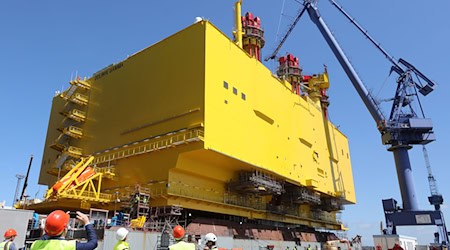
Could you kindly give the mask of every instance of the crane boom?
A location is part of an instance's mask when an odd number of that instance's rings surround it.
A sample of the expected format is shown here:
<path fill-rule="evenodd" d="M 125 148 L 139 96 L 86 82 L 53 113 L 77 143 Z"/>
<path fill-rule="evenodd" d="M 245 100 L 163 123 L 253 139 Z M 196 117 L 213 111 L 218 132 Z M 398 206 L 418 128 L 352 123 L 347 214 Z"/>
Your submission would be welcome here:
<path fill-rule="evenodd" d="M 19 200 L 22 201 L 25 195 L 26 189 L 28 184 L 28 180 L 29 174 L 33 159 L 33 155 L 31 155 L 29 163 L 27 170 L 27 173 L 25 177 L 23 188 L 21 193 L 20 198 Z"/>
<path fill-rule="evenodd" d="M 354 24 L 357 29 L 361 31 L 372 44 L 377 47 L 390 62 L 396 67 L 401 70 L 403 70 L 402 69 L 399 64 L 395 61 L 394 57 L 389 54 L 385 49 L 381 47 L 380 43 L 376 42 L 369 34 L 367 30 L 365 30 L 362 26 L 357 23 L 355 19 L 348 14 L 337 2 L 333 0 L 329 0 L 331 4 L 335 6 L 352 24 Z"/>
<path fill-rule="evenodd" d="M 375 100 L 370 93 L 366 88 L 359 77 L 352 65 L 339 45 L 337 41 L 332 34 L 330 30 L 322 18 L 316 6 L 310 1 L 306 1 L 306 6 L 309 15 L 311 19 L 316 25 L 324 37 L 329 46 L 341 65 L 366 106 L 370 113 L 372 117 L 375 121 L 378 127 L 383 127 L 385 117 L 381 111 Z"/>
<path fill-rule="evenodd" d="M 435 83 L 424 75 L 411 64 L 404 60 L 401 57 L 397 63 L 394 57 L 389 54 L 378 42 L 369 35 L 368 31 L 363 28 L 362 26 L 357 23 L 355 19 L 348 14 L 335 0 L 329 0 L 331 4 L 337 8 L 358 30 L 362 32 L 365 37 L 389 60 L 392 64 L 391 72 L 395 72 L 402 76 L 409 73 L 406 72 L 411 72 L 417 75 L 417 77 L 422 79 L 428 84 L 423 85 L 411 79 L 407 79 L 416 86 L 419 90 L 419 92 L 425 96 L 433 91 L 435 86 Z M 407 69 L 403 69 L 402 65 Z"/>

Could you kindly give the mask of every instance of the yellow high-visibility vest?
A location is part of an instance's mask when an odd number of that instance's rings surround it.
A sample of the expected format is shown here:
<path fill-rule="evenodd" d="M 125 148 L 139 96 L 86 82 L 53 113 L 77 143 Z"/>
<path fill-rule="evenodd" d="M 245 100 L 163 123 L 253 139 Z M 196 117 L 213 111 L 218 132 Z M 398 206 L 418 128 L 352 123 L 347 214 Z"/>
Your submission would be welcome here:
<path fill-rule="evenodd" d="M 196 250 L 195 244 L 193 243 L 188 243 L 183 241 L 179 241 L 179 242 L 170 246 L 169 247 L 170 250 Z"/>
<path fill-rule="evenodd" d="M 30 250 L 50 250 L 54 249 L 65 250 L 76 250 L 76 241 L 74 240 L 62 240 L 55 239 L 51 240 L 38 240 L 34 242 L 31 246 Z"/>

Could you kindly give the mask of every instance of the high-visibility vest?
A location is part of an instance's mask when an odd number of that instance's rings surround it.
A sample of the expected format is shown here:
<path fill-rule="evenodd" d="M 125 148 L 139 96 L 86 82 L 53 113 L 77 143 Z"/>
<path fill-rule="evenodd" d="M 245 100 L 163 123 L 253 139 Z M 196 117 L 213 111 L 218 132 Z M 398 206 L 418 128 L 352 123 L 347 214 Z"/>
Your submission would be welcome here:
<path fill-rule="evenodd" d="M 7 249 L 5 250 L 9 250 L 9 248 L 12 243 L 12 242 L 8 240 L 9 241 L 4 241 L 0 243 L 0 250 Z"/>
<path fill-rule="evenodd" d="M 49 240 L 38 240 L 34 242 L 31 246 L 30 250 L 50 250 L 54 249 L 63 250 L 76 250 L 76 241 L 74 240 L 66 240 L 53 239 Z"/>
<path fill-rule="evenodd" d="M 183 241 L 179 241 L 179 242 L 170 246 L 169 247 L 170 250 L 196 250 L 195 244 L 193 243 L 188 243 Z"/>
<path fill-rule="evenodd" d="M 118 241 L 115 246 L 113 250 L 128 250 L 130 249 L 129 246 L 128 242 L 124 241 Z"/>

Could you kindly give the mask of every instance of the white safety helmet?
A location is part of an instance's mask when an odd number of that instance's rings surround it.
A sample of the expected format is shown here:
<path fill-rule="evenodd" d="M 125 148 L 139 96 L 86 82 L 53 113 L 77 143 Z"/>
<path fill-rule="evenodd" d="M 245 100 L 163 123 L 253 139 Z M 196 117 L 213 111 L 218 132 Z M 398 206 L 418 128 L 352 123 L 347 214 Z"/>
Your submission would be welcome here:
<path fill-rule="evenodd" d="M 126 228 L 120 227 L 122 228 L 119 228 L 116 232 L 116 239 L 119 240 L 124 240 L 127 236 L 129 232 Z"/>
<path fill-rule="evenodd" d="M 212 233 L 209 233 L 205 235 L 205 241 L 208 242 L 208 241 L 215 242 L 217 241 L 217 239 L 216 235 Z"/>

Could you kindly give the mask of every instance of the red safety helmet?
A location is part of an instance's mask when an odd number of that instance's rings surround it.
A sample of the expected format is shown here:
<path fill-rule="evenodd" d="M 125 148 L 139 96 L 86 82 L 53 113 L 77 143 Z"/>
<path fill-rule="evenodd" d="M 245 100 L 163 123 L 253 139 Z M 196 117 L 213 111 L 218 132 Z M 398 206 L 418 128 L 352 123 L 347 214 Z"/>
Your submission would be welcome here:
<path fill-rule="evenodd" d="M 69 214 L 68 214 L 61 210 L 56 210 L 51 213 L 48 216 L 46 220 L 45 227 L 44 229 L 47 235 L 52 236 L 57 236 L 61 234 L 67 226 L 70 218 Z"/>
<path fill-rule="evenodd" d="M 4 234 L 4 238 L 9 238 L 15 236 L 17 236 L 17 232 L 13 229 L 11 228 L 7 230 L 6 230 Z"/>
<path fill-rule="evenodd" d="M 178 225 L 174 227 L 173 232 L 173 236 L 175 240 L 179 240 L 183 238 L 185 234 L 185 232 L 184 228 Z"/>

